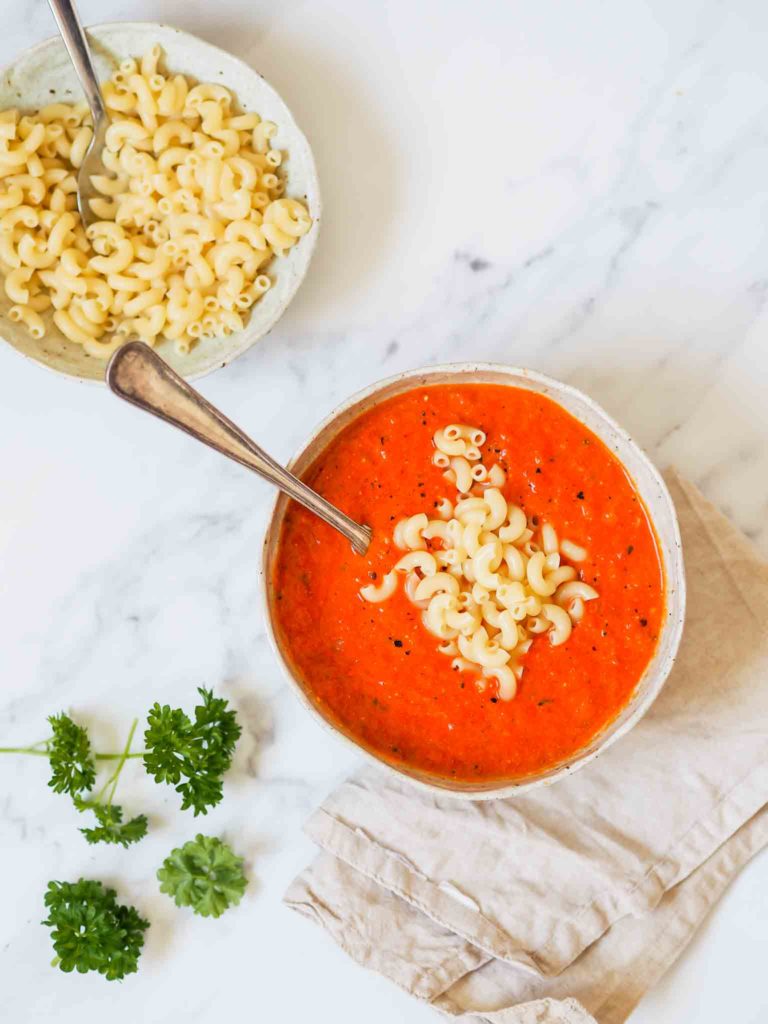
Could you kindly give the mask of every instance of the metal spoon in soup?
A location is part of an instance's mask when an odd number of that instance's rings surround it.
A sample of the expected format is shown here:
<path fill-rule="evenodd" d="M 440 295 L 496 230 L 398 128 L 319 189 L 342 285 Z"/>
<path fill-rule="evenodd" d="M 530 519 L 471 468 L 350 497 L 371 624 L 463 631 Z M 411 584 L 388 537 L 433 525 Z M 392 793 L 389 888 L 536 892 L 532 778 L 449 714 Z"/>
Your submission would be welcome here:
<path fill-rule="evenodd" d="M 182 430 L 226 456 L 254 471 L 332 526 L 348 539 L 356 553 L 363 555 L 367 552 L 372 536 L 371 528 L 357 523 L 279 464 L 179 376 L 145 343 L 131 340 L 113 354 L 106 370 L 106 383 L 116 395 Z"/>

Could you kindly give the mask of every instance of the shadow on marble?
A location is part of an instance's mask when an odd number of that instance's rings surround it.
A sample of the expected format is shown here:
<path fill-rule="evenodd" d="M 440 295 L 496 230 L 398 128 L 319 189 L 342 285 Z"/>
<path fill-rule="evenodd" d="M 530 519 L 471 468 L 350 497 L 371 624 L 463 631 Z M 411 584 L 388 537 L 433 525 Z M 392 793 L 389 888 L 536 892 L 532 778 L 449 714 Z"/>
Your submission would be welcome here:
<path fill-rule="evenodd" d="M 393 257 L 387 246 L 393 224 L 397 222 L 398 198 L 406 189 L 407 166 L 395 147 L 396 129 L 389 111 L 377 109 L 363 82 L 349 77 L 342 63 L 330 53 L 311 47 L 299 33 L 290 38 L 284 31 L 267 41 L 268 27 L 263 18 L 256 24 L 224 23 L 209 12 L 186 7 L 174 14 L 173 23 L 238 56 L 258 71 L 278 90 L 308 137 L 316 159 L 323 202 L 323 224 L 310 271 L 284 319 L 290 322 L 292 311 L 310 310 L 319 317 L 329 296 L 335 306 L 360 290 L 363 281 Z"/>
<path fill-rule="evenodd" d="M 179 914 L 187 913 L 192 917 L 192 911 L 187 908 L 177 908 L 169 896 L 154 891 L 149 897 L 141 900 L 141 906 L 136 905 L 141 915 L 150 921 L 150 926 L 145 933 L 144 956 L 155 964 L 167 962 L 173 954 L 174 943 L 180 932 Z M 119 878 L 105 880 L 105 883 L 116 889 L 122 898 L 129 903 L 124 884 Z"/>
<path fill-rule="evenodd" d="M 261 694 L 255 692 L 253 682 L 246 679 L 230 680 L 225 682 L 225 689 L 238 714 L 238 718 L 243 728 L 243 735 L 236 749 L 233 761 L 232 771 L 234 777 L 242 775 L 252 778 L 258 778 L 260 763 L 264 753 L 274 743 L 275 735 L 274 713 L 269 703 Z"/>
<path fill-rule="evenodd" d="M 615 363 L 602 359 L 599 367 L 583 366 L 567 376 L 570 383 L 592 395 L 628 430 L 661 468 L 672 465 L 691 479 L 765 553 L 768 549 L 768 433 L 753 403 L 745 399 L 744 389 L 736 386 L 732 378 L 721 372 L 717 361 L 686 347 L 667 355 L 663 361 L 629 369 L 621 363 L 619 345 Z"/>

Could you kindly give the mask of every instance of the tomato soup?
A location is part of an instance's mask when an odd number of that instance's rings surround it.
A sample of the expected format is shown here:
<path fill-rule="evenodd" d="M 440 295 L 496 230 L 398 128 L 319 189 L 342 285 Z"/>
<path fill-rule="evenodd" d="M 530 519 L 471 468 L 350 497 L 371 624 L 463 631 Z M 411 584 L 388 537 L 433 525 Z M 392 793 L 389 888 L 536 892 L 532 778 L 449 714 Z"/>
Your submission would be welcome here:
<path fill-rule="evenodd" d="M 275 624 L 284 648 L 304 688 L 322 713 L 383 759 L 435 777 L 466 782 L 500 781 L 537 773 L 571 757 L 616 717 L 629 700 L 654 652 L 664 614 L 664 580 L 655 535 L 642 502 L 621 464 L 592 432 L 549 398 L 514 386 L 460 383 L 416 388 L 382 402 L 346 426 L 304 475 L 304 480 L 355 519 L 373 527 L 373 541 L 365 558 L 354 554 L 345 538 L 293 502 L 285 514 L 274 567 Z M 524 671 L 513 700 L 500 700 L 493 682 L 480 692 L 469 675 L 452 667 L 401 588 L 380 604 L 362 600 L 360 589 L 383 578 L 402 554 L 392 541 L 396 522 L 421 511 L 433 512 L 453 490 L 433 460 L 435 430 L 451 423 L 474 424 L 486 434 L 481 457 L 505 470 L 504 497 L 524 510 L 531 523 L 545 522 L 586 552 L 577 576 L 599 592 L 561 647 L 539 638 L 523 657 Z"/>

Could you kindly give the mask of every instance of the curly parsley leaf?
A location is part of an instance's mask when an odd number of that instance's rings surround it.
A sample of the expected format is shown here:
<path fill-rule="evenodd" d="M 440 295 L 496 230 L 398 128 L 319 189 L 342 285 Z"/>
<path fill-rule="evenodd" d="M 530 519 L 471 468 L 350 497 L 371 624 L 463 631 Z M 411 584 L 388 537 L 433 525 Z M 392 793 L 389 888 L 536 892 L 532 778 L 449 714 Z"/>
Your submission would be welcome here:
<path fill-rule="evenodd" d="M 77 725 L 67 714 L 51 715 L 48 720 L 54 732 L 48 746 L 48 754 L 52 773 L 48 784 L 56 793 L 67 793 L 74 798 L 83 791 L 92 789 L 96 776 L 95 765 L 87 732 L 83 727 Z"/>
<path fill-rule="evenodd" d="M 194 722 L 181 710 L 156 703 L 149 712 L 144 739 L 145 746 L 144 765 L 147 771 L 158 782 L 171 783 L 182 797 L 182 809 L 193 807 L 195 816 L 207 813 L 208 808 L 219 803 L 223 795 L 223 776 L 230 766 L 236 743 L 241 733 L 235 712 L 229 709 L 227 699 L 213 697 L 212 691 L 199 687 L 202 703 L 195 708 Z"/>
<path fill-rule="evenodd" d="M 217 838 L 198 834 L 195 839 L 172 851 L 157 873 L 161 891 L 173 897 L 177 907 L 190 906 L 198 915 L 218 917 L 229 907 L 239 903 L 247 885 L 243 870 L 243 859 L 235 855 L 229 846 Z"/>
<path fill-rule="evenodd" d="M 138 961 L 144 942 L 144 932 L 149 925 L 133 907 L 117 904 L 115 890 L 104 887 L 100 882 L 81 879 L 75 883 L 51 881 L 48 885 L 44 900 L 49 915 L 42 923 L 51 928 L 56 958 L 53 963 L 66 973 L 76 970 L 80 973 L 96 971 L 110 980 L 120 979 L 137 970 Z"/>
<path fill-rule="evenodd" d="M 143 838 L 147 834 L 148 821 L 145 815 L 139 815 L 126 822 L 122 822 L 123 814 L 122 808 L 117 805 L 108 805 L 94 804 L 90 806 L 94 813 L 99 824 L 92 828 L 81 828 L 80 830 L 89 844 L 104 843 L 121 845 L 125 848 Z M 84 804 L 81 809 L 85 809 L 90 805 Z"/>

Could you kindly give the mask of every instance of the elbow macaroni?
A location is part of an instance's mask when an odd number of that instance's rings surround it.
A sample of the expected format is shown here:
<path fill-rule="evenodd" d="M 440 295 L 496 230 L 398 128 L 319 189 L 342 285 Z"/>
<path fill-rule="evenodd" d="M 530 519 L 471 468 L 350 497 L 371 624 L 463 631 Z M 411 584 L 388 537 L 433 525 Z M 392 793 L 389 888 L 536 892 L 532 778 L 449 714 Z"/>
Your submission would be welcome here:
<path fill-rule="evenodd" d="M 297 243 L 313 224 L 305 204 L 285 195 L 285 182 L 278 173 L 286 155 L 271 146 L 278 127 L 254 114 L 233 112 L 235 97 L 223 85 L 191 85 L 183 75 L 169 77 L 157 70 L 163 52 L 156 45 L 139 61 L 126 59 L 102 90 L 111 119 L 101 160 L 115 176 L 96 175 L 92 182 L 101 196 L 90 203 L 99 220 L 84 231 L 76 207 L 76 175 L 93 137 L 86 105 L 52 104 L 25 118 L 13 110 L 0 113 L 0 264 L 13 321 L 24 323 L 36 339 L 44 336 L 46 324 L 39 313 L 53 304 L 53 321 L 64 336 L 97 358 L 106 358 L 130 333 L 153 345 L 165 339 L 185 353 L 201 338 L 220 337 L 242 328 L 244 315 L 272 286 L 267 264 Z"/>
<path fill-rule="evenodd" d="M 435 433 L 433 462 L 456 487 L 458 492 L 455 504 L 444 498 L 436 506 L 437 519 L 420 512 L 394 524 L 393 544 L 405 552 L 378 586 L 368 585 L 359 591 L 366 601 L 379 602 L 393 596 L 400 576 L 405 575 L 404 592 L 411 603 L 420 608 L 425 629 L 441 641 L 437 650 L 451 658 L 454 671 L 474 671 L 478 690 L 484 690 L 491 679 L 501 700 L 513 699 L 524 670 L 521 659 L 537 637 L 547 636 L 553 647 L 565 643 L 585 613 L 585 604 L 600 597 L 596 590 L 578 577 L 576 566 L 563 563 L 563 557 L 578 563 L 587 559 L 587 550 L 572 541 L 559 539 L 553 524 L 527 520 L 524 510 L 507 502 L 500 488 L 507 478 L 502 466 L 494 465 L 487 472 L 481 461 L 485 432 L 464 424 L 451 424 Z"/>

